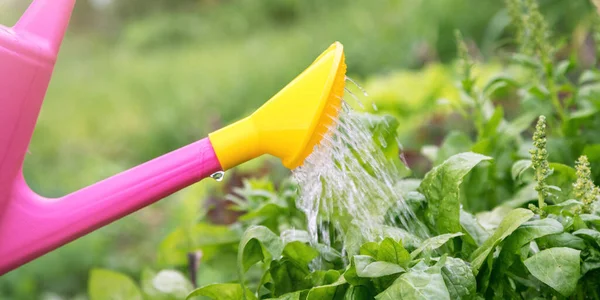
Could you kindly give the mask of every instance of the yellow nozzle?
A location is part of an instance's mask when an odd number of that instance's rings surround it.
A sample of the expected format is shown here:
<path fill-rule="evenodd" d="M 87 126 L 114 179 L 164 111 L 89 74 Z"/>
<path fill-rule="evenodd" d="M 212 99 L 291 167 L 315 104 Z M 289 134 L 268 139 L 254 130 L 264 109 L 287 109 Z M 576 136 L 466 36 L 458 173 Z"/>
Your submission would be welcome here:
<path fill-rule="evenodd" d="M 320 142 L 324 134 L 328 132 L 330 126 L 337 117 L 344 91 L 346 67 L 342 44 L 335 42 L 324 52 L 303 72 L 250 116 L 224 128 L 210 134 L 209 137 L 222 168 L 226 170 L 264 154 L 270 154 L 280 158 L 285 166 L 290 169 L 298 167 Z"/>

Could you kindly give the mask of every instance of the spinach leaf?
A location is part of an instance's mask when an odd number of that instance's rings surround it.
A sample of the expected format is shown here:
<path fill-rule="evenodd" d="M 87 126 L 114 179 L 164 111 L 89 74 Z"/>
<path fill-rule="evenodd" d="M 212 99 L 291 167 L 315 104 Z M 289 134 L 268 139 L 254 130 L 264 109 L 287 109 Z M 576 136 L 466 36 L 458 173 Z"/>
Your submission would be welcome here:
<path fill-rule="evenodd" d="M 366 243 L 361 246 L 359 251 L 360 255 L 368 255 L 376 259 L 379 248 L 379 244 L 375 242 L 369 242 L 367 243 Z"/>
<path fill-rule="evenodd" d="M 542 237 L 537 240 L 537 244 L 543 249 L 557 247 L 567 247 L 575 249 L 582 250 L 587 247 L 585 242 L 583 239 L 572 234 L 571 233 L 563 232 L 564 233 L 549 235 Z"/>
<path fill-rule="evenodd" d="M 557 247 L 544 250 L 538 253 L 523 262 L 531 274 L 544 283 L 556 290 L 562 295 L 566 297 L 570 296 L 575 291 L 580 275 L 580 251 L 574 249 L 563 247 Z"/>
<path fill-rule="evenodd" d="M 420 247 L 413 251 L 410 255 L 411 259 L 415 259 L 421 252 L 429 252 L 434 250 L 442 246 L 452 238 L 464 235 L 464 234 L 459 232 L 459 233 L 448 234 L 444 234 L 430 238 L 424 241 Z"/>
<path fill-rule="evenodd" d="M 550 218 L 544 218 L 546 219 L 535 220 L 523 223 L 515 232 L 506 239 L 502 251 L 508 252 L 517 250 L 526 244 L 533 240 L 544 236 L 561 233 L 564 229 L 561 223 L 554 219 Z"/>
<path fill-rule="evenodd" d="M 573 231 L 573 235 L 581 237 L 590 241 L 594 243 L 598 246 L 600 247 L 600 232 L 596 231 L 597 230 L 585 229 L 581 229 L 574 232 Z"/>
<path fill-rule="evenodd" d="M 439 267 L 431 267 L 425 270 L 412 270 L 409 272 L 402 275 L 395 280 L 392 285 L 375 297 L 378 300 L 389 300 L 404 299 L 408 300 L 419 299 L 425 300 L 432 299 L 440 299 L 438 300 L 450 299 L 450 295 L 446 286 Z"/>
<path fill-rule="evenodd" d="M 484 244 L 473 252 L 470 257 L 472 267 L 475 275 L 477 275 L 480 268 L 495 247 L 508 236 L 516 230 L 519 226 L 533 217 L 534 213 L 526 209 L 514 209 L 504 218 L 497 229 L 492 236 L 485 241 Z"/>
<path fill-rule="evenodd" d="M 397 264 L 384 261 L 376 261 L 372 257 L 364 255 L 358 255 L 354 256 L 354 260 L 356 271 L 357 277 L 368 278 L 374 278 L 405 272 L 405 269 Z"/>
<path fill-rule="evenodd" d="M 373 296 L 367 287 L 363 286 L 351 286 L 346 292 L 345 296 L 344 296 L 343 300 L 366 300 L 375 298 Z"/>
<path fill-rule="evenodd" d="M 466 233 L 464 239 L 468 242 L 475 246 L 481 246 L 490 235 L 490 234 L 478 221 L 476 217 L 469 213 L 461 209 L 460 212 L 460 223 L 464 233 Z"/>
<path fill-rule="evenodd" d="M 451 257 L 447 257 L 444 265 L 441 269 L 441 273 L 443 277 L 446 286 L 450 295 L 450 299 L 471 299 L 475 297 L 476 293 L 476 280 L 470 266 L 464 261 L 460 259 Z"/>
<path fill-rule="evenodd" d="M 561 233 L 563 232 L 563 227 L 561 223 L 551 218 L 546 218 L 544 219 L 531 221 L 523 223 L 514 233 L 507 237 L 502 247 L 502 249 L 495 264 L 496 271 L 495 274 L 496 277 L 503 276 L 505 271 L 511 267 L 515 261 L 520 261 L 526 258 L 528 252 L 522 253 L 521 248 L 535 239 L 545 236 Z M 525 256 L 522 259 L 515 257 L 520 255 Z"/>
<path fill-rule="evenodd" d="M 390 238 L 385 238 L 381 243 L 378 250 L 376 258 L 379 261 L 389 262 L 395 264 L 405 267 L 408 267 L 411 257 L 409 253 L 402 245 L 402 244 Z"/>
<path fill-rule="evenodd" d="M 426 197 L 428 204 L 425 212 L 427 225 L 435 232 L 439 234 L 446 233 L 453 233 L 461 231 L 460 220 L 460 186 L 465 176 L 478 164 L 483 161 L 492 159 L 489 157 L 470 152 L 466 152 L 452 156 L 447 160 L 426 174 L 418 190 Z"/>
<path fill-rule="evenodd" d="M 312 288 L 308 293 L 306 300 L 337 300 L 337 299 L 341 300 L 344 296 L 348 287 L 346 280 L 341 276 L 337 281 L 330 284 L 316 287 Z"/>
<path fill-rule="evenodd" d="M 531 160 L 519 160 L 513 164 L 511 172 L 512 178 L 513 180 L 517 181 L 525 171 L 530 170 L 532 164 Z"/>
<path fill-rule="evenodd" d="M 311 286 L 310 278 L 308 276 L 310 273 L 309 267 L 288 258 L 283 258 L 280 260 L 276 260 L 272 261 L 269 271 L 274 284 L 273 293 L 274 296 L 279 296 L 288 293 L 310 288 Z"/>
<path fill-rule="evenodd" d="M 243 233 L 238 249 L 238 254 L 237 258 L 239 279 L 241 284 L 241 291 L 245 300 L 247 296 L 245 285 L 245 280 L 244 275 L 250 267 L 260 261 L 261 261 L 268 265 L 272 259 L 280 257 L 283 250 L 283 245 L 281 239 L 266 227 L 262 226 L 252 226 Z"/>
<path fill-rule="evenodd" d="M 296 261 L 303 265 L 307 265 L 315 258 L 319 255 L 319 252 L 309 245 L 299 241 L 295 241 L 287 244 L 284 248 L 282 254 L 283 257 L 286 257 Z"/>
<path fill-rule="evenodd" d="M 246 230 L 240 242 L 238 253 L 238 266 L 240 275 L 246 272 L 251 266 L 260 261 L 267 262 L 274 258 L 278 258 L 281 254 L 283 250 L 283 245 L 279 237 L 267 228 L 263 226 L 253 226 Z"/>

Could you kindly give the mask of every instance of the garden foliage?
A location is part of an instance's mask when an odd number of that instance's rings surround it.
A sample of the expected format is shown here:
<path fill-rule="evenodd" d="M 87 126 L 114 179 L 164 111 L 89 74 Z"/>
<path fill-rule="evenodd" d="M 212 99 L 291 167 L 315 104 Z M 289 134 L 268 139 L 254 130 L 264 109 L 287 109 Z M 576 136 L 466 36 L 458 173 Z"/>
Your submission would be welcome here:
<path fill-rule="evenodd" d="M 384 228 L 385 236 L 379 240 L 364 240 L 357 234 L 338 235 L 334 228 L 316 244 L 309 242 L 304 215 L 295 207 L 296 187 L 291 181 L 276 186 L 267 179 L 248 180 L 230 198 L 241 215 L 238 222 L 230 226 L 199 224 L 173 232 L 160 247 L 166 265 L 177 266 L 181 270 L 145 271 L 139 286 L 124 275 L 103 270 L 92 271 L 89 289 L 91 299 L 104 299 L 108 284 L 122 287 L 111 292 L 128 299 L 177 299 L 181 297 L 224 300 L 253 299 L 534 299 L 600 299 L 600 208 L 598 204 L 599 188 L 594 184 L 600 177 L 600 76 L 594 65 L 586 66 L 571 57 L 563 61 L 535 0 L 508 0 L 507 5 L 516 36 L 515 49 L 502 71 L 482 81 L 474 71 L 477 64 L 461 35 L 457 34 L 458 51 L 460 55 L 458 99 L 445 103 L 470 127 L 466 130 L 446 132 L 442 142 L 424 146 L 421 153 L 433 167 L 418 176 L 418 171 L 397 179 L 397 186 L 419 221 L 427 227 L 429 234 L 426 238 L 393 226 Z M 403 122 L 389 122 L 389 116 L 370 115 L 369 119 L 376 124 L 374 134 L 396 132 Z M 198 280 L 194 284 L 181 272 L 187 263 L 186 254 L 201 251 L 203 258 L 194 273 Z M 393 205 L 386 216 L 393 219 L 398 213 Z M 400 162 L 399 152 L 390 156 Z"/>

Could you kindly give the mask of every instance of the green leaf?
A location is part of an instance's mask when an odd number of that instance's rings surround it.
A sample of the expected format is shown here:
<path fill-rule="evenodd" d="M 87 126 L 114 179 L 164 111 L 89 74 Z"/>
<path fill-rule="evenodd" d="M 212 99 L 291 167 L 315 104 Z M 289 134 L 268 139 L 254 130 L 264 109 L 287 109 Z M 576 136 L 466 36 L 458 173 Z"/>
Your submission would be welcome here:
<path fill-rule="evenodd" d="M 241 284 L 241 291 L 243 294 L 243 298 L 247 296 L 245 285 L 245 280 L 244 275 L 251 266 L 261 261 L 268 265 L 274 258 L 278 258 L 281 256 L 283 249 L 283 245 L 281 239 L 266 227 L 262 226 L 252 226 L 245 231 L 242 237 L 239 245 L 237 258 L 239 279 Z"/>
<path fill-rule="evenodd" d="M 411 259 L 415 259 L 421 252 L 429 252 L 439 248 L 451 239 L 460 236 L 465 235 L 461 232 L 457 233 L 449 234 L 444 234 L 430 238 L 424 241 L 420 247 L 413 251 L 410 255 Z"/>
<path fill-rule="evenodd" d="M 523 262 L 531 274 L 541 281 L 554 289 L 564 296 L 569 297 L 575 291 L 580 275 L 580 251 L 574 249 L 563 247 L 557 247 L 544 250 L 538 253 Z"/>
<path fill-rule="evenodd" d="M 460 219 L 460 186 L 464 178 L 469 172 L 473 168 L 482 161 L 492 159 L 489 157 L 470 152 L 455 155 L 451 157 L 439 166 L 427 173 L 418 190 L 427 198 L 428 202 L 427 208 L 425 213 L 427 225 L 438 234 L 461 232 Z"/>
<path fill-rule="evenodd" d="M 281 254 L 283 250 L 283 246 L 280 238 L 267 228 L 263 226 L 254 226 L 247 229 L 244 233 L 240 242 L 238 253 L 238 263 L 240 270 L 240 274 L 245 273 L 251 266 L 260 261 L 267 263 L 270 260 L 274 258 L 278 258 Z"/>
<path fill-rule="evenodd" d="M 347 282 L 351 284 L 353 286 L 359 286 L 366 285 L 370 283 L 370 279 L 363 278 L 358 276 L 356 266 L 355 257 L 359 256 L 360 258 L 360 255 L 355 255 L 357 256 L 352 257 L 350 261 L 350 265 L 346 270 L 343 275 L 343 276 Z"/>
<path fill-rule="evenodd" d="M 543 219 L 530 221 L 524 223 L 511 235 L 506 239 L 505 245 L 502 249 L 514 247 L 513 249 L 517 249 L 523 246 L 531 241 L 544 236 L 555 234 L 562 233 L 564 229 L 561 223 L 554 219 L 550 218 Z"/>
<path fill-rule="evenodd" d="M 273 285 L 274 287 L 273 292 L 274 296 L 279 296 L 284 294 L 309 288 L 311 285 L 310 278 L 306 277 L 311 273 L 307 266 L 286 258 L 282 258 L 284 259 L 272 261 L 269 271 L 273 280 Z"/>
<path fill-rule="evenodd" d="M 491 233 L 498 228 L 503 219 L 513 210 L 511 207 L 501 205 L 495 207 L 490 211 L 484 211 L 477 213 L 476 217 L 480 224 L 487 230 L 491 231 Z"/>
<path fill-rule="evenodd" d="M 368 288 L 364 286 L 350 286 L 346 292 L 345 296 L 344 296 L 343 300 L 365 300 L 372 299 L 374 298 Z"/>
<path fill-rule="evenodd" d="M 550 235 L 542 237 L 537 240 L 538 245 L 543 248 L 564 247 L 569 247 L 575 249 L 582 250 L 586 248 L 587 246 L 585 242 L 582 238 L 575 236 L 569 233 L 563 232 L 564 233 Z"/>
<path fill-rule="evenodd" d="M 385 276 L 405 272 L 404 268 L 397 264 L 383 261 L 375 261 L 375 259 L 370 256 L 362 255 L 357 255 L 353 257 L 357 276 L 364 278 L 373 278 Z"/>
<path fill-rule="evenodd" d="M 475 277 L 469 265 L 461 259 L 451 257 L 447 257 L 444 265 L 441 270 L 441 273 L 448 291 L 450 295 L 450 299 L 466 299 L 475 298 L 477 286 Z"/>
<path fill-rule="evenodd" d="M 579 214 L 580 217 L 584 222 L 592 224 L 595 226 L 600 226 L 600 216 L 596 215 L 588 214 Z"/>
<path fill-rule="evenodd" d="M 533 217 L 534 213 L 529 210 L 525 209 L 514 209 L 504 218 L 492 236 L 486 240 L 484 244 L 473 252 L 470 257 L 471 265 L 475 275 L 477 275 L 480 268 L 495 247 L 508 236 L 516 230 L 519 226 Z"/>
<path fill-rule="evenodd" d="M 521 175 L 526 171 L 531 169 L 532 164 L 531 160 L 519 160 L 513 164 L 511 172 L 512 178 L 515 181 L 520 178 Z"/>
<path fill-rule="evenodd" d="M 532 86 L 527 89 L 528 93 L 529 93 L 539 99 L 547 99 L 550 95 L 550 93 L 546 86 L 545 86 L 541 84 L 537 84 Z"/>
<path fill-rule="evenodd" d="M 422 241 L 419 237 L 403 229 L 397 227 L 387 226 L 382 226 L 383 236 L 391 238 L 394 240 L 401 241 L 402 245 L 405 249 L 416 249 Z"/>
<path fill-rule="evenodd" d="M 463 230 L 466 234 L 465 236 L 466 240 L 475 246 L 479 246 L 483 244 L 491 234 L 477 221 L 476 217 L 469 213 L 461 209 L 460 214 L 460 223 Z"/>
<path fill-rule="evenodd" d="M 534 240 L 546 236 L 561 233 L 563 232 L 563 227 L 561 223 L 554 219 L 550 218 L 546 218 L 544 219 L 536 220 L 523 223 L 514 233 L 507 237 L 503 245 L 497 261 L 498 268 L 501 270 L 496 273 L 501 274 L 512 265 L 515 260 L 512 256 L 521 254 L 520 252 L 522 247 Z"/>
<path fill-rule="evenodd" d="M 374 298 L 378 300 L 391 300 L 404 299 L 408 300 L 419 299 L 425 300 L 434 299 L 439 300 L 450 299 L 450 295 L 446 286 L 439 267 L 433 267 L 423 271 L 414 270 L 403 274 L 393 282 L 393 284 Z"/>
<path fill-rule="evenodd" d="M 318 251 L 310 246 L 302 242 L 296 241 L 287 244 L 284 248 L 282 255 L 304 265 L 307 265 L 320 254 Z"/>
<path fill-rule="evenodd" d="M 511 77 L 504 74 L 500 74 L 502 75 L 497 75 L 493 77 L 485 84 L 483 90 L 482 88 L 483 93 L 484 93 L 489 96 L 494 94 L 497 89 L 509 86 L 518 86 L 518 82 L 517 82 L 512 78 Z"/>
<path fill-rule="evenodd" d="M 589 272 L 593 270 L 596 270 L 600 268 L 600 250 L 599 252 L 596 248 L 588 247 L 582 251 L 580 255 L 583 262 L 581 268 L 581 270 L 582 276 Z"/>
<path fill-rule="evenodd" d="M 377 253 L 376 259 L 379 261 L 383 261 L 388 262 L 402 266 L 407 267 L 411 259 L 410 253 L 402 246 L 402 244 L 397 242 L 391 238 L 385 238 L 381 243 Z"/>
<path fill-rule="evenodd" d="M 581 202 L 574 199 L 570 199 L 563 202 L 553 205 L 549 205 L 544 208 L 544 212 L 545 211 L 549 214 L 560 215 L 562 212 L 571 210 L 574 208 L 579 207 L 583 205 Z"/>
<path fill-rule="evenodd" d="M 590 229 L 580 229 L 574 232 L 573 231 L 573 235 L 580 237 L 581 237 L 595 243 L 600 247 L 600 232 Z"/>
<path fill-rule="evenodd" d="M 341 276 L 336 282 L 326 285 L 315 287 L 311 289 L 308 293 L 306 300 L 332 300 L 341 299 L 345 294 L 348 287 L 346 280 Z"/>
<path fill-rule="evenodd" d="M 568 72 L 572 65 L 571 61 L 567 60 L 562 60 L 564 61 L 560 61 L 556 66 L 555 72 L 554 72 L 557 79 L 560 79 L 565 76 L 567 72 Z"/>
<path fill-rule="evenodd" d="M 202 287 L 195 290 L 190 293 L 185 299 L 191 299 L 195 297 L 202 296 L 207 297 L 213 300 L 237 300 L 244 299 L 244 294 L 243 287 L 239 284 L 228 283 L 224 284 L 213 284 Z M 246 289 L 245 295 L 245 299 L 252 300 L 256 300 L 256 297 L 250 290 Z"/>
<path fill-rule="evenodd" d="M 292 229 L 288 229 L 288 230 L 283 231 L 280 235 L 282 242 L 285 244 L 297 241 L 305 243 L 309 243 L 310 239 L 309 233 L 307 231 L 303 230 Z"/>
<path fill-rule="evenodd" d="M 482 137 L 487 138 L 491 137 L 497 132 L 499 127 L 503 120 L 504 115 L 504 111 L 502 106 L 497 106 L 495 109 L 493 114 L 489 119 L 485 125 Z"/>
<path fill-rule="evenodd" d="M 367 242 L 361 246 L 360 251 L 359 250 L 360 255 L 368 255 L 376 259 L 379 248 L 379 244 L 375 242 Z"/>
<path fill-rule="evenodd" d="M 91 271 L 88 286 L 88 293 L 90 300 L 103 300 L 107 299 L 120 300 L 130 300 L 142 299 L 142 294 L 133 280 L 124 274 L 104 269 L 93 269 Z"/>
<path fill-rule="evenodd" d="M 318 243 L 319 244 L 314 245 L 314 247 L 325 261 L 333 263 L 342 263 L 342 254 L 338 251 L 332 247 L 330 246 Z"/>
<path fill-rule="evenodd" d="M 399 121 L 397 118 L 390 115 L 378 115 L 366 113 L 355 114 L 369 130 L 373 140 L 373 144 L 380 148 L 387 158 L 390 165 L 393 166 L 400 176 L 405 175 L 409 175 L 410 171 L 399 158 L 400 149 L 396 139 L 397 137 L 397 129 L 399 125 Z M 372 173 L 376 172 L 370 165 L 364 164 L 363 166 L 367 172 Z"/>
<path fill-rule="evenodd" d="M 591 83 L 600 81 L 600 74 L 598 71 L 594 70 L 585 70 L 581 75 L 578 82 L 579 82 L 579 84 Z"/>

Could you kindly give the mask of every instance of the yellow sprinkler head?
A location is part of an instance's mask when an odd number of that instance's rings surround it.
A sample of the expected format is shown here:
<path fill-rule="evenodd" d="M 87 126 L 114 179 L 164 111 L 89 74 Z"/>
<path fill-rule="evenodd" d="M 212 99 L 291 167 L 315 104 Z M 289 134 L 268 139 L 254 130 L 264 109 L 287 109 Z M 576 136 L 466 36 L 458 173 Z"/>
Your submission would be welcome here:
<path fill-rule="evenodd" d="M 342 43 L 336 42 L 318 57 L 309 67 L 250 116 L 224 128 L 210 134 L 209 137 L 222 168 L 226 170 L 264 154 L 270 154 L 280 158 L 286 168 L 293 169 L 301 165 L 307 156 L 311 154 L 315 146 L 319 144 L 323 136 L 329 131 L 329 127 L 338 116 L 344 91 L 346 67 Z"/>

